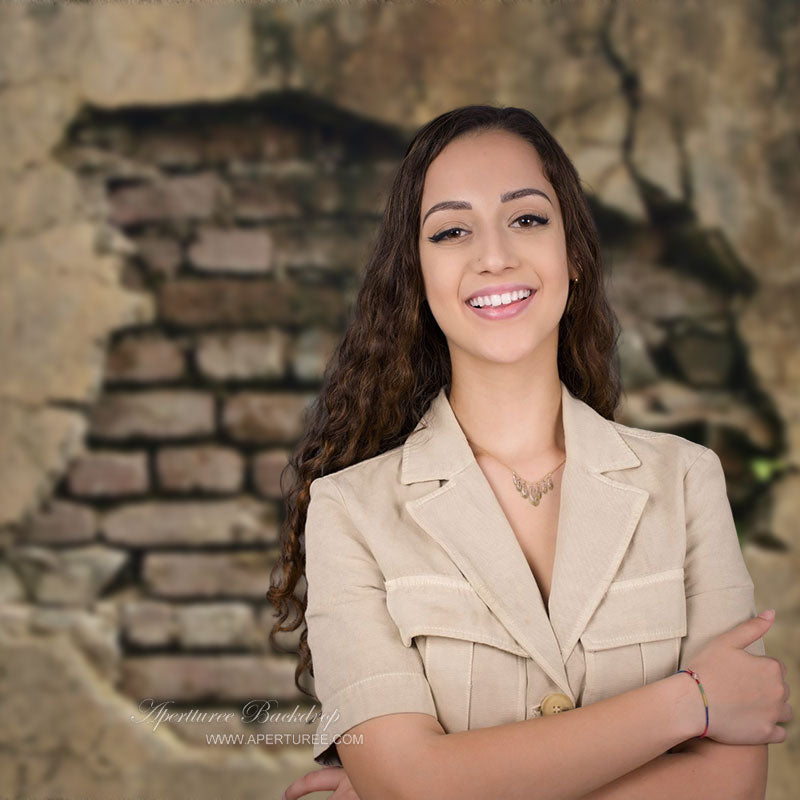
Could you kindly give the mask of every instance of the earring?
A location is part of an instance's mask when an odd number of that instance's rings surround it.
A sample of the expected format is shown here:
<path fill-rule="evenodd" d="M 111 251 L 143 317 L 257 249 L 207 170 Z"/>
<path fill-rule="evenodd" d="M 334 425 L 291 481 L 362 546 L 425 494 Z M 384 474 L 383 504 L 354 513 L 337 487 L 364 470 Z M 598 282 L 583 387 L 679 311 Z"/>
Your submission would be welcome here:
<path fill-rule="evenodd" d="M 565 313 L 570 311 L 573 301 L 576 286 L 578 282 L 578 276 L 570 280 L 570 282 L 572 284 L 572 288 L 569 294 L 568 301 L 566 305 Z"/>
<path fill-rule="evenodd" d="M 575 289 L 578 284 L 578 278 L 571 278 L 570 283 L 572 284 L 572 288 L 567 299 L 567 306 L 564 310 L 564 313 L 568 313 L 572 306 L 572 299 L 575 295 Z"/>

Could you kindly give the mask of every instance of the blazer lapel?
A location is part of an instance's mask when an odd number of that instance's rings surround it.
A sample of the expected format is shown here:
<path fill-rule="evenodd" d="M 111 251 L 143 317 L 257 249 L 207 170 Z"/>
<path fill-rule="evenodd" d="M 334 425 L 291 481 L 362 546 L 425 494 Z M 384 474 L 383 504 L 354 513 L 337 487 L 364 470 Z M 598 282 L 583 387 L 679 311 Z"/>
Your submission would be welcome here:
<path fill-rule="evenodd" d="M 429 493 L 404 503 L 409 514 L 449 555 L 471 585 L 513 637 L 562 691 L 572 696 L 564 665 L 619 567 L 650 493 L 642 488 L 616 480 L 603 473 L 639 466 L 640 461 L 611 423 L 569 392 L 562 380 L 561 384 L 566 460 L 562 481 L 556 549 L 549 605 L 546 609 L 536 581 L 513 531 L 491 487 L 480 468 L 442 388 L 403 446 L 401 480 L 405 484 L 423 481 L 445 481 Z"/>

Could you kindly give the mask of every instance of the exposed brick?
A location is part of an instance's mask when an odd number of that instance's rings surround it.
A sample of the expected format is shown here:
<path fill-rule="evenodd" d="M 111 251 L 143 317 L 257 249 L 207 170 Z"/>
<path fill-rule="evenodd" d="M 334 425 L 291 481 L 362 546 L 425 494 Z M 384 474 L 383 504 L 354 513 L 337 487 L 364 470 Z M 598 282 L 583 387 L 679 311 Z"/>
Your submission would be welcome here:
<path fill-rule="evenodd" d="M 177 604 L 161 601 L 143 599 L 125 603 L 122 610 L 122 628 L 127 640 L 140 647 L 155 647 L 178 646 L 185 649 L 214 647 L 247 648 L 255 650 L 265 650 L 265 643 L 262 625 L 257 621 L 250 605 L 236 602 Z"/>
<path fill-rule="evenodd" d="M 277 541 L 277 516 L 275 504 L 258 501 L 246 495 L 232 500 L 202 501 L 158 501 L 129 504 L 116 508 L 105 515 L 101 525 L 104 536 L 108 541 L 133 547 L 245 543 L 273 543 Z"/>
<path fill-rule="evenodd" d="M 109 200 L 111 208 L 110 217 L 115 224 L 124 226 L 165 219 L 204 219 L 212 216 L 226 189 L 214 172 L 207 172 L 202 174 L 178 176 L 164 179 L 156 183 L 146 183 L 122 187 L 110 193 Z"/>
<path fill-rule="evenodd" d="M 110 218 L 113 223 L 123 226 L 143 223 L 158 220 L 165 216 L 165 208 L 161 191 L 154 184 L 144 183 L 139 185 L 125 186 L 109 194 L 110 210 Z"/>
<path fill-rule="evenodd" d="M 348 208 L 355 214 L 381 214 L 385 206 L 385 201 L 396 173 L 397 162 L 392 162 L 373 163 L 365 168 L 360 164 L 354 169 L 358 172 L 346 174 L 350 185 L 349 202 Z"/>
<path fill-rule="evenodd" d="M 263 332 L 239 332 L 207 335 L 201 338 L 196 350 L 196 361 L 199 369 L 207 377 L 218 380 L 263 378 L 270 379 L 280 378 L 285 375 L 287 363 L 287 352 L 291 340 L 289 335 L 277 327 Z"/>
<path fill-rule="evenodd" d="M 162 336 L 126 336 L 113 344 L 108 353 L 105 368 L 105 378 L 110 381 L 149 381 L 175 379 L 181 377 L 184 372 L 184 357 L 176 343 Z"/>
<path fill-rule="evenodd" d="M 166 179 L 163 185 L 167 216 L 174 219 L 182 219 L 186 218 L 199 219 L 207 218 L 215 212 L 219 204 L 229 198 L 229 188 L 222 182 L 216 172 L 208 171 L 199 174 L 175 176 Z"/>
<path fill-rule="evenodd" d="M 97 516 L 94 510 L 86 506 L 67 501 L 50 499 L 43 508 L 33 515 L 25 530 L 24 539 L 29 542 L 60 544 L 73 544 L 89 541 L 95 538 L 98 530 Z"/>
<path fill-rule="evenodd" d="M 198 233 L 198 239 L 189 246 L 188 257 L 192 265 L 198 269 L 236 273 L 266 273 L 271 270 L 273 259 L 273 243 L 271 235 L 265 231 L 237 229 L 220 229 L 202 228 Z"/>
<path fill-rule="evenodd" d="M 232 187 L 234 214 L 236 219 L 249 222 L 270 220 L 278 218 L 299 217 L 304 213 L 301 197 L 301 188 L 295 176 L 287 177 L 273 175 L 234 179 Z"/>
<path fill-rule="evenodd" d="M 205 130 L 200 143 L 203 161 L 228 165 L 232 162 L 253 161 L 257 162 L 266 161 L 281 162 L 297 160 L 301 157 L 305 149 L 310 149 L 309 141 L 313 136 L 315 131 L 305 131 L 302 126 L 283 127 L 268 120 L 249 120 L 247 124 L 242 124 L 241 116 L 233 120 L 215 120 L 212 130 Z"/>
<path fill-rule="evenodd" d="M 278 555 L 277 549 L 228 553 L 147 553 L 144 560 L 143 572 L 145 583 L 153 595 L 169 598 L 194 597 L 222 598 L 226 597 L 263 600 L 270 585 L 270 574 Z"/>
<path fill-rule="evenodd" d="M 95 451 L 84 454 L 70 464 L 67 477 L 70 494 L 81 497 L 96 497 L 141 494 L 147 491 L 149 487 L 146 452 L 126 453 L 106 451 Z"/>
<path fill-rule="evenodd" d="M 230 436 L 236 440 L 248 442 L 270 442 L 293 443 L 301 436 L 304 422 L 304 412 L 315 397 L 310 394 L 290 394 L 243 392 L 226 399 L 223 415 L 223 425 Z"/>
<path fill-rule="evenodd" d="M 308 214 L 331 214 L 378 215 L 381 210 L 396 169 L 396 163 L 366 166 L 360 163 L 350 168 L 341 167 L 333 173 L 321 175 L 319 170 L 310 164 L 300 162 L 290 165 L 281 165 L 282 169 L 267 169 L 260 174 L 235 177 L 232 184 L 234 213 L 236 218 L 248 222 L 302 217 Z"/>
<path fill-rule="evenodd" d="M 175 605 L 167 602 L 143 599 L 124 603 L 121 612 L 121 624 L 123 635 L 132 643 L 141 647 L 151 647 L 168 646 L 176 643 L 178 638 L 177 609 Z"/>
<path fill-rule="evenodd" d="M 159 483 L 161 488 L 172 491 L 194 491 L 223 492 L 236 491 L 241 487 L 243 478 L 243 458 L 237 451 L 219 446 L 199 446 L 195 447 L 177 447 L 163 448 L 157 453 L 156 464 Z"/>
<path fill-rule="evenodd" d="M 337 332 L 319 328 L 312 328 L 303 331 L 294 341 L 292 345 L 291 361 L 292 371 L 298 379 L 306 381 L 320 381 L 323 376 L 325 367 L 332 356 L 341 337 Z"/>
<path fill-rule="evenodd" d="M 323 273 L 336 272 L 355 276 L 361 273 L 368 254 L 368 244 L 373 233 L 374 223 L 355 220 L 323 220 L 314 223 L 313 233 L 309 234 L 308 223 L 286 223 L 272 227 L 276 257 L 274 267 L 281 274 L 292 272 L 301 272 L 308 267 Z"/>
<path fill-rule="evenodd" d="M 122 666 L 121 691 L 135 700 L 150 698 L 157 701 L 191 701 L 202 702 L 235 701 L 296 700 L 297 692 L 294 682 L 296 659 L 290 656 L 253 655 L 173 656 L 152 655 L 123 659 Z"/>
<path fill-rule="evenodd" d="M 168 278 L 173 277 L 178 271 L 181 260 L 181 252 L 180 245 L 174 239 L 154 236 L 147 236 L 135 240 L 136 245 L 148 271 L 153 274 Z"/>
<path fill-rule="evenodd" d="M 131 140 L 131 156 L 135 161 L 154 164 L 161 167 L 176 167 L 184 169 L 198 168 L 203 163 L 203 132 L 191 127 L 172 128 L 162 125 L 137 131 L 137 136 Z"/>
<path fill-rule="evenodd" d="M 159 314 L 165 322 L 186 326 L 202 326 L 216 324 L 242 325 L 251 324 L 302 325 L 317 323 L 335 327 L 344 326 L 347 309 L 346 300 L 341 291 L 321 286 L 305 287 L 290 283 L 267 280 L 239 280 L 223 278 L 181 279 L 164 283 L 159 292 Z"/>
<path fill-rule="evenodd" d="M 255 487 L 259 494 L 270 499 L 282 499 L 280 483 L 281 471 L 288 465 L 289 451 L 282 449 L 272 449 L 256 454 L 253 459 L 252 468 L 253 480 Z M 287 490 L 293 478 L 293 472 L 288 471 L 284 479 Z"/>
<path fill-rule="evenodd" d="M 264 644 L 260 629 L 256 623 L 252 607 L 242 603 L 199 603 L 190 605 L 182 605 L 178 611 L 178 634 L 180 645 L 186 649 L 208 647 L 242 647 L 257 649 Z"/>
<path fill-rule="evenodd" d="M 173 438 L 195 435 L 207 435 L 214 431 L 214 399 L 210 394 L 188 390 L 154 390 L 145 392 L 118 392 L 103 394 L 90 413 L 90 431 L 92 435 L 113 440 L 124 440 L 136 437 Z"/>

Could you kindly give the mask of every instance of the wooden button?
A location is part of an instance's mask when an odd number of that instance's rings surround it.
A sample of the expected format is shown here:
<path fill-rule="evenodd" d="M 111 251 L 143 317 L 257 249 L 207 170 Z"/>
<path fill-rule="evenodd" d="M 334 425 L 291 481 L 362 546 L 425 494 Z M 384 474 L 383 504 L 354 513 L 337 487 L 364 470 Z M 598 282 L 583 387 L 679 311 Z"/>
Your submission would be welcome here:
<path fill-rule="evenodd" d="M 574 706 L 570 698 L 563 693 L 553 693 L 547 695 L 542 699 L 541 708 L 542 715 L 550 715 L 560 713 L 564 711 L 572 710 Z"/>

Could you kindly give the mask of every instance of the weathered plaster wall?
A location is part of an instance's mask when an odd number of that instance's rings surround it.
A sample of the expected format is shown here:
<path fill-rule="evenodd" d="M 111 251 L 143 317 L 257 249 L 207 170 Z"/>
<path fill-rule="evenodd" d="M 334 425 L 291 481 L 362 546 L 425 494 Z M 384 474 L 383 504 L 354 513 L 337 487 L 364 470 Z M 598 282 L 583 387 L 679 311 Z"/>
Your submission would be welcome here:
<path fill-rule="evenodd" d="M 146 150 L 127 149 L 138 109 L 169 111 L 207 103 L 209 118 L 260 106 L 266 98 L 302 103 L 341 134 L 367 128 L 390 149 L 433 115 L 465 102 L 528 106 L 552 129 L 578 167 L 597 209 L 612 270 L 611 293 L 625 328 L 622 353 L 628 393 L 623 422 L 686 432 L 722 454 L 760 606 L 778 609 L 767 648 L 786 663 L 793 686 L 798 676 L 798 495 L 800 447 L 800 268 L 798 264 L 798 65 L 800 17 L 793 2 L 614 2 L 383 4 L 362 3 L 174 4 L 7 3 L 0 7 L 0 463 L 0 737 L 0 786 L 28 796 L 103 794 L 214 797 L 234 785 L 239 797 L 278 796 L 287 782 L 313 766 L 305 748 L 209 748 L 201 741 L 205 726 L 176 725 L 156 732 L 128 724 L 136 707 L 124 692 L 125 676 L 135 675 L 132 691 L 179 675 L 173 693 L 225 683 L 214 665 L 242 663 L 204 660 L 197 649 L 209 631 L 235 631 L 232 648 L 264 636 L 246 606 L 181 608 L 148 595 L 124 532 L 113 542 L 96 522 L 133 485 L 147 495 L 156 479 L 176 490 L 199 475 L 217 492 L 247 490 L 269 504 L 279 458 L 241 466 L 234 452 L 173 453 L 155 473 L 134 452 L 139 445 L 152 454 L 161 440 L 114 439 L 113 431 L 171 408 L 109 410 L 122 387 L 188 379 L 175 365 L 186 355 L 202 366 L 191 380 L 282 381 L 312 388 L 330 341 L 323 335 L 273 333 L 258 344 L 234 331 L 215 339 L 201 321 L 181 317 L 163 329 L 165 292 L 178 312 L 196 307 L 179 285 L 198 276 L 237 281 L 259 273 L 247 243 L 198 233 L 202 226 L 270 227 L 259 188 L 245 197 L 232 183 L 198 216 L 215 178 L 166 191 L 182 153 L 163 141 Z M 365 245 L 377 206 L 343 204 L 335 186 L 365 186 L 344 171 L 343 146 L 325 152 L 307 175 L 328 167 L 328 212 L 367 215 L 354 240 Z M 792 726 L 787 744 L 771 749 L 769 800 L 789 797 L 798 738 Z M 287 658 L 253 646 L 248 676 L 264 670 L 267 697 L 285 683 Z M 330 267 L 338 242 L 321 226 L 315 252 L 301 251 L 299 276 Z M 89 173 L 98 149 L 79 141 L 76 129 L 97 133 L 104 112 L 122 136 Z M 158 635 L 187 660 L 184 672 L 158 660 Z M 136 636 L 151 661 L 132 673 L 127 665 Z M 331 302 L 333 331 L 348 285 L 344 278 Z M 278 136 L 268 137 L 280 163 L 292 163 Z M 764 456 L 765 484 L 752 477 L 754 456 Z M 165 218 L 186 234 L 155 236 Z M 162 204 L 154 219 L 141 219 L 155 195 Z M 218 124 L 212 142 L 239 141 Z M 140 332 L 164 334 L 160 343 L 140 342 Z M 45 714 L 35 699 L 45 689 L 51 699 Z M 281 259 L 292 253 L 291 240 L 278 240 Z M 141 194 L 116 194 L 127 179 Z M 113 475 L 104 496 L 95 481 Z M 115 461 L 97 451 L 119 447 Z M 97 436 L 98 418 L 113 435 Z M 188 172 L 208 167 L 207 153 Z M 267 169 L 266 194 L 278 179 Z M 135 537 L 152 526 L 132 525 Z M 233 568 L 233 584 L 247 580 Z"/>

